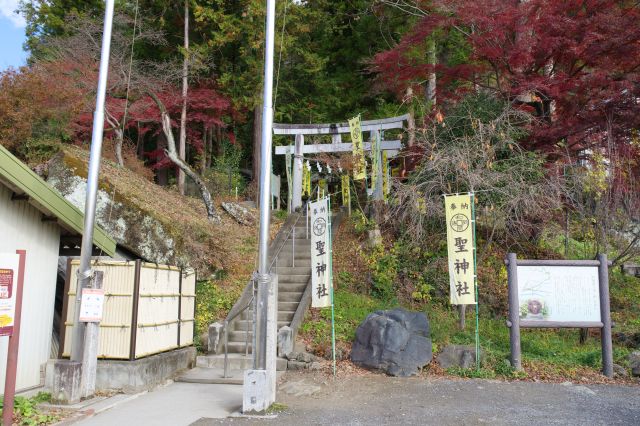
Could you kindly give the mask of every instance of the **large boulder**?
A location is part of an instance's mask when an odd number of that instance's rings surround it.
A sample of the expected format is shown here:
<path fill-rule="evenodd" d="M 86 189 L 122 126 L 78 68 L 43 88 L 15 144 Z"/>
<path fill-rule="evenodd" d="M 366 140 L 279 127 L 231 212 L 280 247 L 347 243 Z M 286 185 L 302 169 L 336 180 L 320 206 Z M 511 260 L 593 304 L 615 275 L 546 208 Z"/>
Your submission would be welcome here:
<path fill-rule="evenodd" d="M 367 368 L 383 370 L 389 375 L 404 377 L 415 375 L 418 371 L 432 360 L 432 347 L 429 322 L 425 314 L 417 312 L 410 312 L 400 308 L 392 310 L 378 311 L 369 315 L 356 331 L 356 338 L 352 348 L 351 359 L 356 364 Z"/>

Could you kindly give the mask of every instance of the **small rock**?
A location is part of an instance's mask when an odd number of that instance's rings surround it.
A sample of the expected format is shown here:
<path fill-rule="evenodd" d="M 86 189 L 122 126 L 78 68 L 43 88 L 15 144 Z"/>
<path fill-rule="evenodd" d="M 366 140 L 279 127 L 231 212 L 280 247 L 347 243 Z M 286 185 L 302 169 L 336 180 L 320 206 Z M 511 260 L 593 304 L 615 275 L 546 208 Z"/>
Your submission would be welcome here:
<path fill-rule="evenodd" d="M 475 364 L 476 353 L 475 346 L 469 345 L 448 345 L 438 354 L 437 359 L 440 366 L 444 369 L 453 367 L 470 368 L 474 366 Z"/>
<path fill-rule="evenodd" d="M 312 371 L 318 371 L 322 369 L 322 364 L 319 362 L 313 362 L 308 365 L 308 369 Z"/>
<path fill-rule="evenodd" d="M 297 382 L 287 382 L 280 386 L 279 385 L 279 390 L 287 394 L 297 396 L 307 396 L 312 395 L 320 391 L 322 387 L 315 385 L 306 383 L 302 381 Z"/>
<path fill-rule="evenodd" d="M 307 369 L 307 363 L 298 361 L 293 361 L 291 360 L 287 362 L 287 369 L 293 371 L 302 370 Z"/>
<path fill-rule="evenodd" d="M 313 355 L 306 352 L 302 352 L 297 354 L 296 360 L 302 362 L 306 363 L 310 363 L 318 360 L 317 359 L 314 355 Z"/>
<path fill-rule="evenodd" d="M 628 358 L 632 376 L 636 377 L 640 377 L 640 351 L 635 351 L 630 354 Z"/>
<path fill-rule="evenodd" d="M 629 375 L 626 369 L 623 367 L 617 364 L 613 364 L 613 367 L 614 375 L 617 377 L 625 378 L 629 376 Z"/>

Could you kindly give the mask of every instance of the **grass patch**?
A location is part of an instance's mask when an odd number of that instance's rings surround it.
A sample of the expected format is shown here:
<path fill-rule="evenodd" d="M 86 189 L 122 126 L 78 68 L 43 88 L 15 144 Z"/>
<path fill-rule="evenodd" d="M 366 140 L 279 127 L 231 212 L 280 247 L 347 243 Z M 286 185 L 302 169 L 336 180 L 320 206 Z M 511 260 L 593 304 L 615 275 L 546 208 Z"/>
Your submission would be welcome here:
<path fill-rule="evenodd" d="M 434 355 L 450 344 L 475 345 L 475 311 L 468 308 L 465 330 L 459 329 L 457 308 L 448 305 L 448 294 L 430 290 L 428 296 L 418 301 L 406 287 L 419 282 L 439 283 L 428 274 L 436 272 L 437 259 L 447 255 L 435 251 L 416 252 L 391 241 L 385 251 L 372 252 L 354 230 L 354 224 L 346 221 L 336 238 L 334 252 L 339 254 L 334 262 L 336 337 L 338 350 L 349 350 L 357 328 L 367 315 L 377 310 L 394 308 L 399 306 L 412 310 L 425 312 L 430 321 Z M 500 253 L 486 256 L 480 268 L 480 308 L 479 331 L 482 354 L 480 370 L 456 368 L 447 370 L 448 374 L 464 377 L 518 379 L 530 378 L 552 380 L 601 380 L 601 348 L 599 332 L 593 329 L 584 343 L 580 343 L 580 331 L 576 329 L 521 329 L 522 362 L 526 372 L 515 372 L 509 363 L 510 353 L 509 330 L 506 324 L 506 276 Z M 616 325 L 613 332 L 640 333 L 640 279 L 622 275 L 619 270 L 612 270 L 610 276 L 611 310 Z M 320 356 L 329 356 L 331 349 L 331 309 L 308 312 L 299 334 Z M 375 291 L 376 277 L 388 275 L 389 270 L 400 278 L 393 283 L 394 297 Z M 633 349 L 617 344 L 614 338 L 614 362 L 628 369 L 628 355 Z M 395 255 L 393 262 L 378 262 Z"/>
<path fill-rule="evenodd" d="M 58 421 L 59 417 L 55 415 L 41 412 L 37 407 L 38 404 L 44 402 L 48 402 L 52 399 L 50 393 L 39 392 L 36 396 L 29 398 L 18 396 L 15 397 L 14 402 L 14 424 L 25 426 L 48 425 Z M 3 399 L 0 399 L 0 403 L 3 409 Z M 0 417 L 2 414 L 2 409 L 0 409 Z"/>
<path fill-rule="evenodd" d="M 267 414 L 275 414 L 283 412 L 287 410 L 287 405 L 280 403 L 274 402 L 266 411 Z"/>

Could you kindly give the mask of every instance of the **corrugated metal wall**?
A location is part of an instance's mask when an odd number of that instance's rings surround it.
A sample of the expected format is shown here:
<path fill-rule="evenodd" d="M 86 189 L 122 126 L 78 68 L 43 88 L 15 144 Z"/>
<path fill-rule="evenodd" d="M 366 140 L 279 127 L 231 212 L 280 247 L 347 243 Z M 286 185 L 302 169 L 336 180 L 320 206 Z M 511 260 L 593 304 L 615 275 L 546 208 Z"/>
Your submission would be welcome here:
<path fill-rule="evenodd" d="M 134 357 L 139 358 L 177 348 L 178 344 L 178 329 L 180 325 L 180 347 L 193 345 L 193 336 L 195 296 L 195 275 L 193 271 L 185 272 L 182 284 L 181 278 L 182 271 L 177 267 L 138 262 L 112 261 L 95 263 L 94 269 L 104 271 L 103 286 L 105 290 L 105 300 L 104 315 L 100 330 L 99 357 L 111 359 L 131 359 L 131 345 L 135 345 Z M 65 337 L 63 356 L 68 357 L 71 344 L 74 310 L 75 289 L 69 288 L 68 293 Z M 75 259 L 71 264 L 71 277 L 75 276 L 80 262 Z M 139 267 L 139 284 L 137 302 L 135 296 L 136 267 Z M 132 324 L 135 335 L 132 337 Z M 182 296 L 180 289 L 182 285 Z"/>
<path fill-rule="evenodd" d="M 189 270 L 183 272 L 181 294 L 181 313 L 180 318 L 181 322 L 180 337 L 180 347 L 189 346 L 193 344 L 194 331 L 195 311 L 196 274 L 194 270 Z"/>
<path fill-rule="evenodd" d="M 105 300 L 100 332 L 100 338 L 98 353 L 98 358 L 129 359 L 129 351 L 131 334 L 133 299 L 135 271 L 135 262 L 119 261 L 101 261 L 93 265 L 94 270 L 103 272 L 103 287 L 105 291 Z M 77 272 L 80 264 L 79 260 L 73 260 L 68 275 L 71 279 L 68 291 L 67 313 L 65 322 L 64 343 L 64 349 L 63 356 L 70 357 L 70 352 L 75 311 L 76 282 Z"/>
<path fill-rule="evenodd" d="M 27 250 L 21 329 L 16 388 L 20 390 L 38 386 L 41 382 L 41 368 L 49 358 L 52 330 L 60 235 L 60 229 L 56 223 L 42 221 L 42 213 L 24 201 L 11 201 L 12 192 L 0 183 L 0 251 L 14 254 L 17 249 Z M 8 337 L 0 337 L 0 394 L 4 389 Z"/>

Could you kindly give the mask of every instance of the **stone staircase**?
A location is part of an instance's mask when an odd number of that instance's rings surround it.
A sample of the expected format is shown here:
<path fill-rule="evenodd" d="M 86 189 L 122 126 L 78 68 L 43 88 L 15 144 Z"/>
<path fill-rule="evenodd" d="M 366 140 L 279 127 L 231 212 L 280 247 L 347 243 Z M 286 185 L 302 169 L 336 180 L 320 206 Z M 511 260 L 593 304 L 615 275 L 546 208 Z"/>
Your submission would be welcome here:
<path fill-rule="evenodd" d="M 289 217 L 269 248 L 272 271 L 278 274 L 278 330 L 284 326 L 290 326 L 311 279 L 311 262 L 310 237 L 307 233 L 305 216 L 296 214 Z M 179 381 L 197 383 L 227 383 L 242 384 L 244 370 L 252 368 L 253 320 L 253 306 L 251 306 L 229 323 L 228 342 L 228 368 L 230 377 L 223 379 L 224 359 L 224 342 L 218 345 L 217 353 L 197 357 L 196 367 L 176 379 Z M 277 371 L 284 371 L 287 367 L 287 359 L 277 358 Z M 222 333 L 219 338 L 223 340 Z"/>

